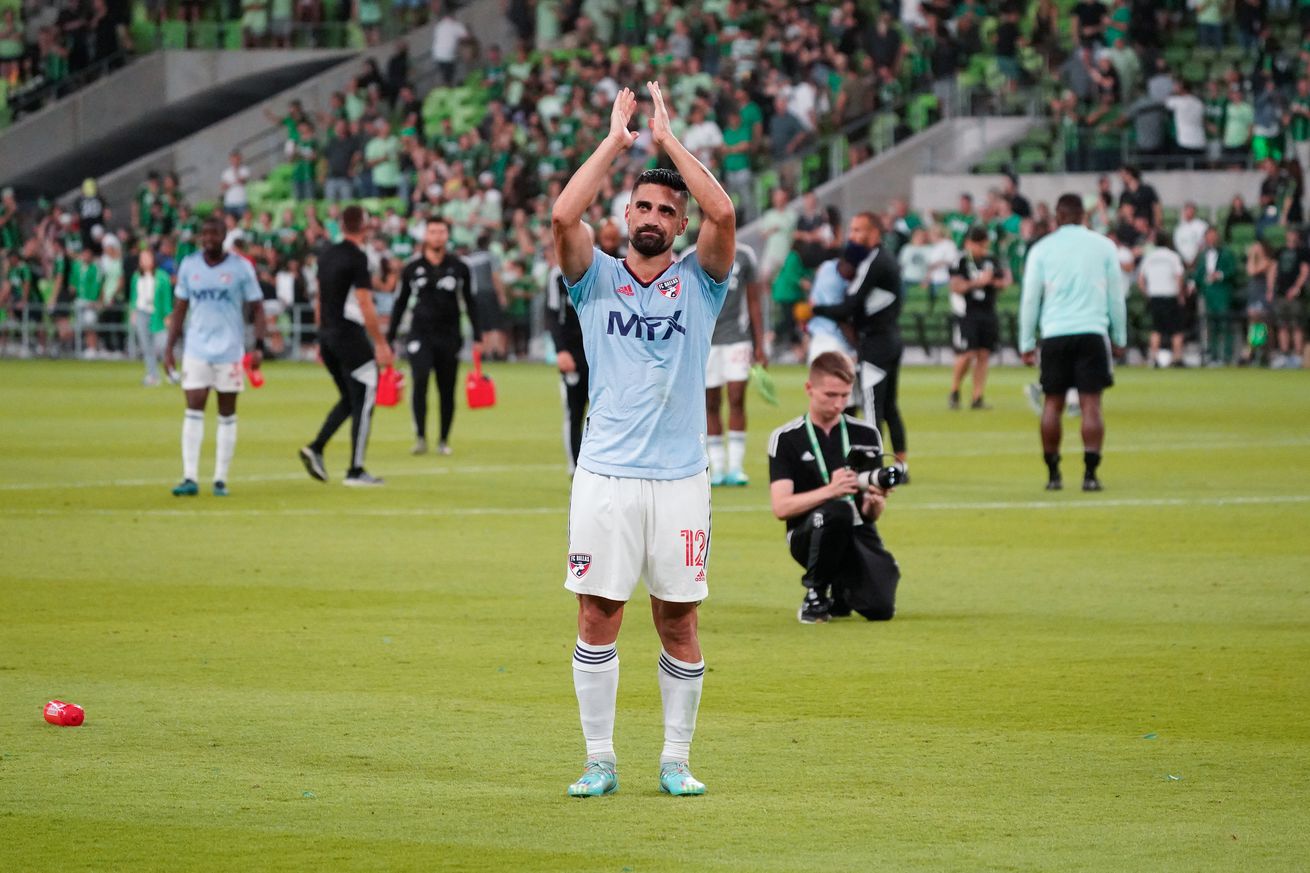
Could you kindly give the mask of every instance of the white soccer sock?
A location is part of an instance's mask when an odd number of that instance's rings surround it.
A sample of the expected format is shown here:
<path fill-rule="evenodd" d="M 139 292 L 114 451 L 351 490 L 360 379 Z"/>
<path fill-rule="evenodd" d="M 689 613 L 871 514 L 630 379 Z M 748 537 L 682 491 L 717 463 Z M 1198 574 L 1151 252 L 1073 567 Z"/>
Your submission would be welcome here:
<path fill-rule="evenodd" d="M 662 649 L 659 660 L 658 681 L 662 696 L 665 728 L 665 743 L 660 758 L 661 764 L 672 761 L 688 761 L 702 690 L 704 668 L 704 659 L 694 664 L 675 659 Z"/>
<path fill-rule="evenodd" d="M 709 435 L 706 440 L 706 444 L 709 461 L 711 475 L 725 472 L 726 464 L 726 457 L 724 443 L 724 437 L 720 435 Z"/>
<path fill-rule="evenodd" d="M 579 638 L 576 643 L 573 659 L 573 676 L 588 759 L 616 762 L 613 740 L 617 691 L 619 678 L 619 661 L 615 644 L 603 645 L 588 645 Z"/>
<path fill-rule="evenodd" d="M 237 440 L 237 417 L 235 413 L 229 416 L 218 416 L 216 438 L 217 446 L 214 482 L 226 482 L 233 457 Z"/>
<path fill-rule="evenodd" d="M 744 460 L 746 452 L 746 431 L 729 431 L 727 441 L 728 471 L 735 473 L 742 473 Z"/>
<path fill-rule="evenodd" d="M 194 481 L 198 480 L 198 468 L 205 427 L 204 411 L 187 409 L 184 415 L 181 444 L 184 473 L 184 479 Z"/>

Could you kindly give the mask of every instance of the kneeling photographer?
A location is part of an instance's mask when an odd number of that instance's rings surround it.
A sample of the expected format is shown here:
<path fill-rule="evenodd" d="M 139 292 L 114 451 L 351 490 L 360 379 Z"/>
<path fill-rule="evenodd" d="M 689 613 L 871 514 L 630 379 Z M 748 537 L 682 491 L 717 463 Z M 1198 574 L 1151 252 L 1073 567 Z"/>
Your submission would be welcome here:
<path fill-rule="evenodd" d="M 842 414 L 850 399 L 855 374 L 851 359 L 838 352 L 825 352 L 814 359 L 805 388 L 809 398 L 809 412 L 774 431 L 769 444 L 771 506 L 776 517 L 786 521 L 790 554 L 806 569 L 801 581 L 807 590 L 797 616 L 801 623 L 820 623 L 856 612 L 871 621 L 892 619 L 900 570 L 877 533 L 875 523 L 884 511 L 889 490 L 904 481 L 901 467 L 882 467 L 882 441 L 879 432 L 863 422 Z"/>

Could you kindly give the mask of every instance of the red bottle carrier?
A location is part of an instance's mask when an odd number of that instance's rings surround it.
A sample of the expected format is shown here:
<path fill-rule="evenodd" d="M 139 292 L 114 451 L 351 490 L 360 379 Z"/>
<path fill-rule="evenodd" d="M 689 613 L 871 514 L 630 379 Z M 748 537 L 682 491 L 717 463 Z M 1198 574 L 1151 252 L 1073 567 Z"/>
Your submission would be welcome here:
<path fill-rule="evenodd" d="M 83 708 L 77 705 L 58 700 L 53 700 L 44 705 L 43 716 L 48 723 L 59 726 L 78 726 L 84 723 L 85 715 Z"/>
<path fill-rule="evenodd" d="M 404 375 L 393 367 L 388 366 L 379 374 L 375 405 L 387 407 L 396 406 L 403 402 Z"/>
<path fill-rule="evenodd" d="M 466 379 L 466 393 L 469 408 L 477 408 L 494 406 L 496 398 L 494 384 L 491 378 L 483 374 L 481 366 L 481 354 L 475 350 L 473 354 L 473 371 L 469 373 Z"/>
<path fill-rule="evenodd" d="M 252 368 L 252 354 L 246 353 L 243 357 L 242 362 L 242 366 L 246 376 L 252 388 L 258 389 L 264 385 L 265 380 L 261 369 Z"/>

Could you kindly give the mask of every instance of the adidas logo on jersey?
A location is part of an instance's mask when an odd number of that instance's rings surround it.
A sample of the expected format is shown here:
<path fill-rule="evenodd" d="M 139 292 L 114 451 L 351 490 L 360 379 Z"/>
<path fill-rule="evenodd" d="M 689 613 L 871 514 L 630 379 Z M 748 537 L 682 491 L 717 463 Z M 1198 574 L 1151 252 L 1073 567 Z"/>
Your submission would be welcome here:
<path fill-rule="evenodd" d="M 618 294 L 626 296 L 636 296 L 631 284 L 626 284 L 615 289 Z"/>

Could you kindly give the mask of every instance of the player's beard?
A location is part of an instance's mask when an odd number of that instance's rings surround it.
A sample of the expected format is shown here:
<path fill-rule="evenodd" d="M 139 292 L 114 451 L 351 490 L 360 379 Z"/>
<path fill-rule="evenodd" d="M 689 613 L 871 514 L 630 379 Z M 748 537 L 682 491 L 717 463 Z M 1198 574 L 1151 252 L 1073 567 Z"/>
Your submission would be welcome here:
<path fill-rule="evenodd" d="M 660 229 L 651 227 L 643 227 L 631 235 L 630 240 L 631 247 L 646 257 L 654 257 L 662 254 L 672 246 Z"/>

